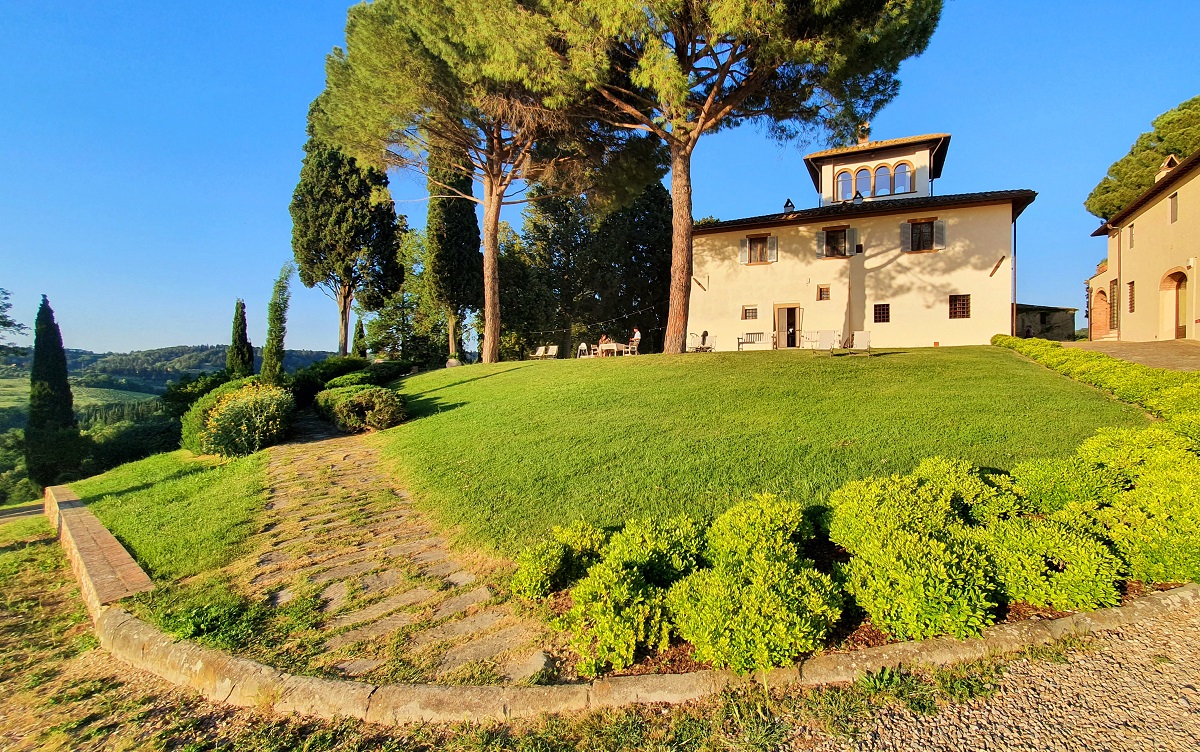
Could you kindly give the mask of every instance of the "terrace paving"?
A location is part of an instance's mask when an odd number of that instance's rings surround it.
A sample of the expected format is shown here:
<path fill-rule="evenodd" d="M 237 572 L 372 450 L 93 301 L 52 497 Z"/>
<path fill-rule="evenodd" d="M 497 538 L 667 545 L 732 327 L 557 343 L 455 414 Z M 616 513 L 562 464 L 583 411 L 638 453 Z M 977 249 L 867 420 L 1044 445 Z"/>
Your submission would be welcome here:
<path fill-rule="evenodd" d="M 413 507 L 405 491 L 392 487 L 379 467 L 374 449 L 359 436 L 342 436 L 313 418 L 300 422 L 301 441 L 271 448 L 268 466 L 269 501 L 263 526 L 251 539 L 252 553 L 231 568 L 249 589 L 281 607 L 306 594 L 320 597 L 324 615 L 319 631 L 325 649 L 317 668 L 370 681 L 374 673 L 385 679 L 392 664 L 421 667 L 425 679 L 435 681 L 469 663 L 489 663 L 497 675 L 502 667 L 508 681 L 520 681 L 546 663 L 540 649 L 547 631 L 540 623 L 516 616 L 491 587 L 480 583 L 488 564 L 475 555 L 468 565 Z M 513 673 L 512 665 L 532 667 Z"/>
<path fill-rule="evenodd" d="M 1153 342 L 1126 342 L 1106 340 L 1079 342 L 1064 342 L 1064 346 L 1103 353 L 1120 359 L 1153 367 L 1182 371 L 1200 371 L 1200 342 L 1193 340 L 1172 340 Z"/>

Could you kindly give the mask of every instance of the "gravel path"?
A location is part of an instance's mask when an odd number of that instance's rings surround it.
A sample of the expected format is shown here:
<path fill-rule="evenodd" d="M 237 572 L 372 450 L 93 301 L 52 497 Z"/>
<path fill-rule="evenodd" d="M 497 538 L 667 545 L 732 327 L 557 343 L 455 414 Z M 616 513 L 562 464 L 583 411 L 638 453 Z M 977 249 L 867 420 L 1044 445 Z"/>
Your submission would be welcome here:
<path fill-rule="evenodd" d="M 1189 751 L 1200 750 L 1200 606 L 1100 636 L 1087 650 L 1072 654 L 1066 663 L 1020 661 L 1008 667 L 997 695 L 943 708 L 936 716 L 917 716 L 904 709 L 892 709 L 878 716 L 856 744 L 832 743 L 827 750 L 933 751 L 1000 750 L 1119 752 L 1149 750 Z"/>

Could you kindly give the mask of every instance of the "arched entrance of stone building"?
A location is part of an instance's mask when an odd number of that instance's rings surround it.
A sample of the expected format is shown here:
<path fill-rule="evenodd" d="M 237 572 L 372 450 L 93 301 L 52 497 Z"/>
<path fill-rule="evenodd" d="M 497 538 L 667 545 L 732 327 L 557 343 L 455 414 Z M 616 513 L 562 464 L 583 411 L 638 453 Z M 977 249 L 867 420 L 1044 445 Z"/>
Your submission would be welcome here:
<path fill-rule="evenodd" d="M 1098 340 L 1110 334 L 1110 307 L 1107 295 L 1104 290 L 1097 290 L 1093 296 L 1089 321 L 1092 340 Z"/>
<path fill-rule="evenodd" d="M 1160 283 L 1160 339 L 1181 339 L 1186 337 L 1187 325 L 1190 315 L 1187 273 L 1181 268 L 1169 270 Z"/>

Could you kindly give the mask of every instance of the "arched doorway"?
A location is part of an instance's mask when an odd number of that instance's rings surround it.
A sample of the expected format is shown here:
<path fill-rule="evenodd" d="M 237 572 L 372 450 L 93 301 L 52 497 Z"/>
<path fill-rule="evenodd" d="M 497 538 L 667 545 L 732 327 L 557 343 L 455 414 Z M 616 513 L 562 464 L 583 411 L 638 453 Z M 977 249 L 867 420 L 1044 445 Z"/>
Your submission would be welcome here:
<path fill-rule="evenodd" d="M 1187 323 L 1190 318 L 1186 271 L 1179 269 L 1167 272 L 1160 285 L 1160 313 L 1162 320 L 1161 330 L 1164 338 L 1182 339 L 1186 337 Z"/>
<path fill-rule="evenodd" d="M 1102 290 L 1097 290 L 1093 297 L 1090 315 L 1091 339 L 1096 341 L 1110 334 L 1110 308 L 1107 294 Z"/>

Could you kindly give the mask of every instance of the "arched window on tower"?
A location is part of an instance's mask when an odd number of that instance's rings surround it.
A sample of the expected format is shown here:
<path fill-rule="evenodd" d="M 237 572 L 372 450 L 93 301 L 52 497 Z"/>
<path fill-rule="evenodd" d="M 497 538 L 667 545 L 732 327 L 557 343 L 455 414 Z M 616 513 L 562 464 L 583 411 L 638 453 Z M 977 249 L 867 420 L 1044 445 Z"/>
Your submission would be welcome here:
<path fill-rule="evenodd" d="M 865 197 L 869 197 L 872 195 L 871 184 L 871 171 L 865 168 L 857 170 L 855 178 L 855 191 Z"/>
<path fill-rule="evenodd" d="M 847 171 L 840 172 L 836 179 L 836 199 L 839 201 L 845 201 L 850 200 L 853 196 L 852 175 Z"/>
<path fill-rule="evenodd" d="M 890 168 L 886 165 L 876 167 L 874 183 L 876 196 L 886 196 L 891 194 L 891 179 L 892 177 Z"/>
<path fill-rule="evenodd" d="M 896 194 L 908 193 L 914 190 L 912 182 L 911 170 L 908 164 L 897 164 L 894 171 L 894 183 L 893 192 Z"/>

